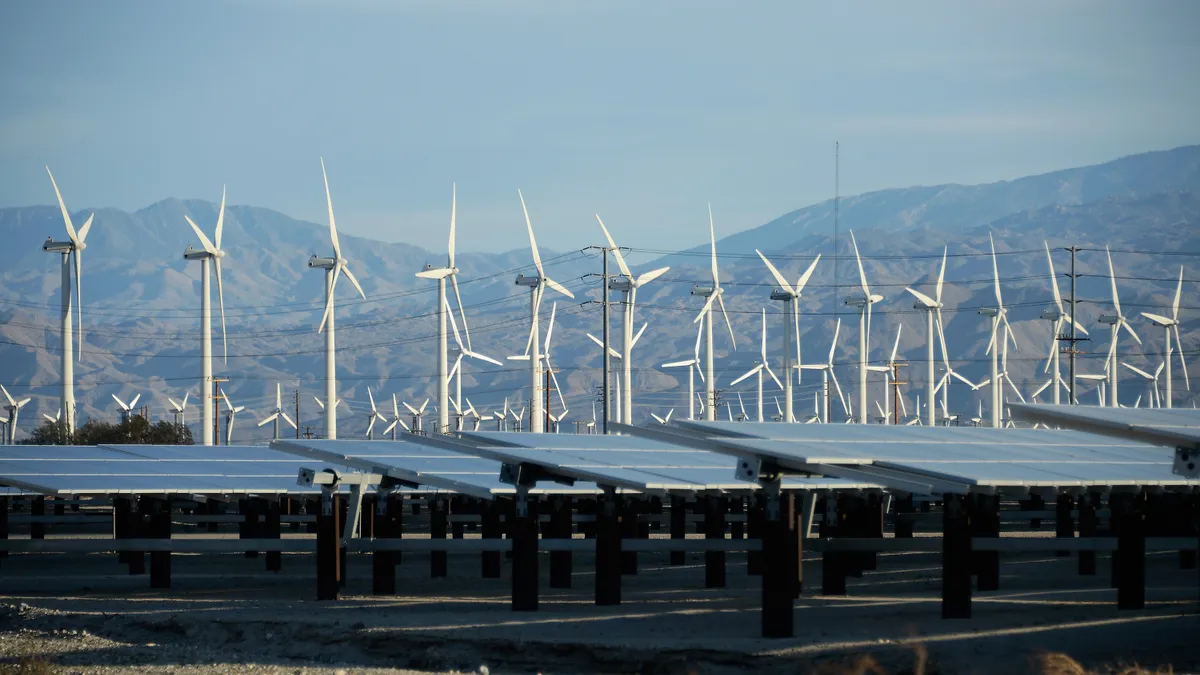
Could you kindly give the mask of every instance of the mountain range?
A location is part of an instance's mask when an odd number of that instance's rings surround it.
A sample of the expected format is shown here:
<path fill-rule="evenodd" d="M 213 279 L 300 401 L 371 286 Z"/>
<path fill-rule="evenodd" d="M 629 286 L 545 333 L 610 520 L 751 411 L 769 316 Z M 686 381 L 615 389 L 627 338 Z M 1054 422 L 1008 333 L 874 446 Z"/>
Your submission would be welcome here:
<path fill-rule="evenodd" d="M 723 325 L 716 335 L 718 387 L 737 413 L 737 394 L 728 384 L 757 361 L 764 305 L 772 367 L 779 372 L 781 306 L 767 299 L 774 283 L 754 250 L 761 250 L 792 280 L 819 254 L 823 256 L 801 299 L 804 362 L 825 360 L 837 318 L 843 321 L 834 358 L 847 396 L 857 383 L 857 314 L 842 301 L 860 283 L 848 232 L 853 230 L 872 292 L 885 296 L 873 312 L 869 358 L 878 363 L 888 359 L 897 332 L 909 407 L 924 388 L 924 321 L 905 285 L 931 294 L 944 246 L 947 250 L 945 329 L 954 368 L 976 383 L 987 376 L 989 325 L 977 308 L 995 304 L 988 233 L 995 237 L 1003 295 L 1018 346 L 1008 353 L 1008 371 L 1025 396 L 1042 384 L 1051 328 L 1039 315 L 1052 302 L 1044 241 L 1050 245 L 1064 295 L 1069 291 L 1067 246 L 1077 247 L 1079 318 L 1092 334 L 1077 365 L 1081 372 L 1099 372 L 1110 339 L 1098 316 L 1114 311 L 1104 247 L 1110 246 L 1122 307 L 1144 344 L 1122 337 L 1119 358 L 1152 373 L 1162 359 L 1163 335 L 1138 312 L 1167 313 L 1183 265 L 1183 350 L 1191 365 L 1200 359 L 1196 269 L 1200 249 L 1200 146 L 1189 146 L 1003 182 L 891 189 L 841 198 L 835 207 L 832 200 L 800 209 L 716 242 L 736 351 Z M 80 419 L 118 416 L 111 394 L 127 399 L 139 392 L 155 418 L 165 415 L 166 396 L 198 395 L 199 268 L 181 257 L 195 241 L 184 214 L 211 232 L 218 205 L 203 201 L 168 199 L 132 213 L 100 207 L 84 255 L 84 353 L 75 368 Z M 328 254 L 328 225 L 300 221 L 262 207 L 230 206 L 225 217 L 224 296 L 229 357 L 215 366 L 233 403 L 249 408 L 238 420 L 234 439 L 252 443 L 270 435 L 252 423 L 273 406 L 275 382 L 300 395 L 302 424 L 319 433 L 320 419 L 311 395 L 320 393 L 324 339 L 316 331 L 323 305 L 323 277 L 306 266 L 310 254 Z M 346 284 L 338 290 L 338 370 L 343 436 L 360 435 L 368 423 L 367 385 L 389 410 L 391 393 L 416 405 L 434 393 L 434 285 L 412 276 L 428 263 L 441 264 L 446 254 L 341 234 L 342 249 L 367 293 L 365 302 Z M 64 227 L 56 205 L 0 210 L 0 380 L 14 395 L 35 397 L 22 412 L 22 430 L 59 406 L 58 268 L 40 248 L 47 235 L 61 240 Z M 635 422 L 671 408 L 686 415 L 686 371 L 657 368 L 692 351 L 701 299 L 689 295 L 692 284 L 709 284 L 707 223 L 699 222 L 680 250 L 664 254 L 636 249 L 639 271 L 670 264 L 670 271 L 638 292 L 637 324 L 650 323 L 635 349 Z M 573 420 L 590 420 L 600 375 L 600 351 L 583 334 L 601 331 L 598 253 L 542 250 L 549 274 L 575 292 L 574 300 L 547 292 L 542 327 L 557 302 L 552 358 Z M 461 253 L 456 260 L 474 349 L 499 359 L 523 352 L 528 330 L 528 293 L 512 282 L 518 272 L 532 269 L 529 251 L 522 249 L 499 254 Z M 481 410 L 498 410 L 506 397 L 519 410 L 528 394 L 528 373 L 522 363 L 505 361 L 506 366 L 466 363 L 463 392 Z M 951 411 L 973 417 L 981 393 L 957 385 Z M 1131 405 L 1147 391 L 1135 373 L 1122 368 L 1121 402 Z M 815 378 L 806 373 L 796 409 L 801 418 L 810 415 Z M 1175 358 L 1176 405 L 1192 404 Z M 581 224 L 580 247 L 602 241 L 598 226 Z M 214 354 L 222 355 L 219 318 L 214 318 Z M 752 416 L 753 385 L 739 385 Z M 884 385 L 873 377 L 869 399 L 880 399 Z M 91 210 L 71 214 L 78 224 Z M 1080 398 L 1095 401 L 1090 385 Z"/>

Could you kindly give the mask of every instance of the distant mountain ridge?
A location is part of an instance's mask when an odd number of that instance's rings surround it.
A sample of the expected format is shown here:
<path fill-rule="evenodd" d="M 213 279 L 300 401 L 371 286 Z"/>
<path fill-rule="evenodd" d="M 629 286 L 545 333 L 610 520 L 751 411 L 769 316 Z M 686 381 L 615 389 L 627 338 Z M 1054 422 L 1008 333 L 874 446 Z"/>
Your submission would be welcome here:
<path fill-rule="evenodd" d="M 996 236 L 1005 301 L 1022 349 L 1009 354 L 1011 372 L 1027 393 L 1042 382 L 1048 327 L 1038 316 L 1050 299 L 1043 243 L 1090 248 L 1079 256 L 1081 317 L 1094 332 L 1090 350 L 1102 354 L 1109 340 L 1094 318 L 1110 308 L 1104 244 L 1113 246 L 1123 304 L 1146 344 L 1122 343 L 1122 360 L 1146 366 L 1161 349 L 1161 334 L 1146 329 L 1138 311 L 1162 312 L 1169 303 L 1181 263 L 1187 267 L 1185 297 L 1195 297 L 1199 258 L 1125 252 L 1200 252 L 1200 145 L 998 183 L 890 189 L 841 199 L 840 288 L 834 288 L 832 203 L 814 204 L 719 241 L 722 280 L 740 350 L 731 353 L 724 331 L 716 336 L 722 389 L 756 360 L 762 306 L 767 305 L 771 358 L 778 359 L 778 306 L 766 300 L 772 283 L 753 249 L 761 249 L 793 280 L 817 253 L 824 255 L 801 303 L 805 361 L 827 354 L 835 318 L 844 319 L 836 359 L 839 364 L 857 360 L 856 321 L 840 297 L 858 282 L 846 231 L 854 229 L 871 286 L 886 297 L 877 309 L 870 345 L 872 359 L 885 358 L 901 325 L 900 355 L 909 355 L 910 405 L 924 378 L 924 326 L 903 286 L 931 282 L 944 246 L 950 246 L 946 295 L 947 338 L 958 370 L 976 381 L 986 376 L 986 327 L 975 308 L 993 303 L 987 234 Z M 182 216 L 187 213 L 210 233 L 218 206 L 208 201 L 167 199 L 132 213 L 98 208 L 84 257 L 84 358 L 76 367 L 81 416 L 115 416 L 110 396 L 142 391 L 160 416 L 165 396 L 197 391 L 198 269 L 181 256 L 195 238 Z M 328 251 L 328 225 L 304 222 L 265 208 L 231 205 L 226 214 L 225 300 L 229 327 L 229 363 L 217 365 L 233 400 L 253 412 L 273 402 L 275 381 L 304 392 L 304 419 L 320 428 L 311 399 L 322 373 L 321 338 L 316 332 L 323 295 L 322 276 L 306 267 L 308 255 Z M 412 275 L 428 263 L 440 264 L 446 254 L 341 234 L 342 247 L 368 294 L 366 303 L 339 283 L 339 389 L 352 407 L 340 424 L 351 435 L 365 429 L 365 387 L 370 384 L 378 402 L 393 393 L 418 403 L 432 393 L 433 285 Z M 57 207 L 0 208 L 0 382 L 37 400 L 21 414 L 23 431 L 57 407 L 59 263 L 40 250 L 47 235 L 61 239 L 63 226 Z M 635 351 L 639 415 L 675 407 L 685 416 L 686 373 L 656 368 L 693 350 L 698 304 L 687 291 L 709 275 L 704 227 L 696 227 L 694 248 L 637 267 L 671 264 L 670 272 L 638 293 L 638 322 L 651 324 Z M 599 332 L 599 309 L 584 302 L 597 298 L 599 260 L 578 253 L 542 251 L 552 276 L 576 292 L 575 300 L 547 293 L 542 326 L 558 303 L 553 356 L 574 419 L 588 419 L 600 359 L 584 332 Z M 524 248 L 500 254 L 458 254 L 463 294 L 475 348 L 498 359 L 524 351 L 529 295 L 512 283 L 517 270 L 531 266 Z M 507 360 L 504 368 L 467 363 L 463 391 L 482 410 L 527 396 L 528 373 Z M 1199 306 L 1186 299 L 1181 314 L 1189 368 L 1200 361 Z M 262 440 L 250 417 L 240 417 L 235 439 Z M 973 408 L 977 395 L 961 386 L 951 407 Z M 1130 405 L 1143 386 L 1129 379 L 1121 390 Z M 856 379 L 848 364 L 837 371 L 848 394 Z M 811 389 L 806 389 L 796 412 L 811 409 Z M 1090 356 L 1079 364 L 1082 371 L 1103 365 Z M 1177 392 L 1186 397 L 1176 361 Z"/>

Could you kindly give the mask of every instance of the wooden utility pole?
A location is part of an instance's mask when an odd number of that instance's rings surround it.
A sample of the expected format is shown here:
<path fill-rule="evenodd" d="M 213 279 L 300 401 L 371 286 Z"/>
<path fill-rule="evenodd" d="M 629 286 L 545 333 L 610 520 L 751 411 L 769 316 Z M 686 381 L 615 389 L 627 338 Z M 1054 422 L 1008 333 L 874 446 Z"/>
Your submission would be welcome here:
<path fill-rule="evenodd" d="M 899 387 L 909 383 L 899 379 L 899 372 L 900 368 L 909 366 L 905 363 L 894 362 L 891 364 L 892 370 L 893 404 L 893 417 L 895 426 L 900 424 L 900 392 Z M 920 411 L 916 410 L 918 417 L 920 416 Z"/>
<path fill-rule="evenodd" d="M 299 390 L 297 389 L 294 393 L 295 416 L 294 421 L 296 422 L 295 429 L 296 439 L 300 439 L 300 430 L 299 426 L 300 418 L 300 399 Z"/>
<path fill-rule="evenodd" d="M 1069 356 L 1069 404 L 1073 405 L 1077 403 L 1075 390 L 1076 384 L 1076 354 L 1084 353 L 1077 349 L 1076 343 L 1089 340 L 1089 338 L 1078 337 L 1076 330 L 1077 315 L 1076 296 L 1076 280 L 1080 275 L 1075 271 L 1076 253 L 1081 249 L 1073 246 L 1065 249 L 1071 254 L 1071 270 L 1068 275 L 1071 281 L 1070 294 L 1070 315 L 1072 320 L 1068 332 L 1061 334 L 1057 336 L 1058 341 L 1068 343 L 1061 351 Z M 1052 386 L 1057 387 L 1060 383 L 1054 382 Z"/>

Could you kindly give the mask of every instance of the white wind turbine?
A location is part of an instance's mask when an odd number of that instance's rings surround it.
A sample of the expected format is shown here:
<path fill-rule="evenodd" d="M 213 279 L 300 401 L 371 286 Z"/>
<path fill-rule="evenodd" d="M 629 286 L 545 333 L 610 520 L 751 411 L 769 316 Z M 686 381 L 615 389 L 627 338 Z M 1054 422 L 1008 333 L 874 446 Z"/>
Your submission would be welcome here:
<path fill-rule="evenodd" d="M 121 419 L 122 423 L 128 422 L 140 398 L 140 392 L 127 404 L 114 394 L 112 394 L 112 398 L 115 400 L 119 407 L 121 412 Z"/>
<path fill-rule="evenodd" d="M 388 422 L 387 418 L 380 414 L 376 406 L 371 389 L 368 385 L 367 389 L 370 405 L 369 421 L 366 433 L 366 440 L 373 440 L 373 430 L 374 426 L 377 421 Z"/>
<path fill-rule="evenodd" d="M 942 296 L 944 277 L 948 247 L 944 247 L 943 256 L 933 299 L 910 287 L 905 289 L 919 301 L 913 307 L 924 310 L 926 314 L 926 357 L 927 363 L 926 386 L 926 397 L 929 402 L 934 401 L 937 387 L 935 380 L 935 364 L 934 341 L 936 336 L 935 329 L 935 313 L 937 322 L 940 327 L 942 320 L 941 311 L 943 307 Z M 936 426 L 936 409 L 935 405 L 929 405 L 927 422 L 929 426 Z"/>
<path fill-rule="evenodd" d="M 854 235 L 852 230 L 851 236 L 856 258 L 860 279 L 862 295 L 852 294 L 844 301 L 848 305 L 859 307 L 860 312 L 859 323 L 859 407 L 861 415 L 860 423 L 866 424 L 868 420 L 867 403 L 867 380 L 869 356 L 869 340 L 872 306 L 884 298 L 880 295 L 871 294 L 866 278 Z"/>
<path fill-rule="evenodd" d="M 409 411 L 412 416 L 412 423 L 411 430 L 415 433 L 423 433 L 423 416 L 430 399 L 426 399 L 419 408 L 415 407 L 407 402 L 402 402 L 402 405 Z"/>
<path fill-rule="evenodd" d="M 466 336 L 468 351 L 470 346 L 470 338 L 456 277 L 458 270 L 455 265 L 456 191 L 456 185 L 452 185 L 452 205 L 449 234 L 447 263 L 445 267 L 434 268 L 430 265 L 415 275 L 420 278 L 437 280 L 437 329 L 438 341 L 437 364 L 438 381 L 437 388 L 438 433 L 449 433 L 449 375 L 447 371 L 448 359 L 447 324 L 446 316 L 451 312 L 446 293 L 446 279 L 450 278 Z M 458 400 L 456 407 L 461 406 L 461 400 Z"/>
<path fill-rule="evenodd" d="M 317 268 L 325 270 L 326 280 L 325 284 L 326 302 L 323 317 L 317 332 L 325 332 L 325 400 L 338 401 L 336 391 L 335 290 L 338 278 L 344 273 L 365 301 L 365 294 L 358 281 L 348 268 L 348 260 L 342 257 L 336 226 L 326 171 L 322 157 L 321 165 L 327 201 L 333 257 L 320 257 L 314 254 L 310 257 L 308 264 L 310 268 Z M 336 405 L 325 408 L 325 434 L 327 439 L 337 439 Z"/>
<path fill-rule="evenodd" d="M 0 384 L 0 392 L 2 392 L 8 404 L 4 408 L 7 413 L 7 425 L 8 429 L 7 444 L 15 444 L 15 432 L 18 421 L 20 409 L 29 403 L 32 399 L 27 397 L 18 401 L 14 399 L 4 387 Z"/>
<path fill-rule="evenodd" d="M 790 375 L 793 369 L 791 354 L 793 329 L 795 344 L 795 364 L 802 364 L 801 351 L 801 340 L 799 326 L 799 300 L 803 290 L 814 271 L 821 257 L 819 253 L 793 287 L 761 251 L 755 250 L 763 261 L 779 286 L 779 290 L 772 292 L 771 299 L 785 302 L 784 322 L 784 356 L 783 369 L 786 381 L 784 392 L 786 415 L 786 422 L 796 422 L 793 410 L 793 386 Z M 796 369 L 798 381 L 802 370 Z"/>
<path fill-rule="evenodd" d="M 336 415 L 337 408 L 345 402 L 341 399 L 336 399 L 334 404 L 332 407 L 332 413 L 326 410 L 326 404 L 319 398 L 314 395 L 314 399 L 320 410 L 325 411 L 327 416 L 330 414 Z"/>
<path fill-rule="evenodd" d="M 757 421 L 764 422 L 763 375 L 764 370 L 781 389 L 785 389 L 769 366 L 767 358 L 766 346 L 767 340 L 767 329 L 765 313 L 765 308 L 762 312 L 762 332 L 760 358 L 760 362 L 751 369 L 733 381 L 730 386 L 734 386 L 753 375 L 757 375 Z"/>
<path fill-rule="evenodd" d="M 975 392 L 984 385 L 973 383 L 953 369 L 949 360 L 941 321 L 940 318 L 937 322 L 937 327 L 940 350 L 943 358 L 945 373 L 934 390 L 935 397 L 940 390 L 942 397 L 941 404 L 944 418 L 948 419 L 951 417 L 948 410 L 949 400 L 948 392 L 951 378 L 956 378 L 969 386 Z"/>
<path fill-rule="evenodd" d="M 393 417 L 390 424 L 384 430 L 384 434 L 391 434 L 391 440 L 397 440 L 396 426 L 402 427 L 405 431 L 410 431 L 410 427 L 404 422 L 400 415 L 399 406 L 396 395 L 392 394 L 393 404 Z"/>
<path fill-rule="evenodd" d="M 1065 312 L 1049 247 L 1048 242 L 1044 242 L 1047 258 L 1055 306 L 1042 314 L 1043 318 L 1048 319 L 1051 323 L 1051 332 L 1049 354 L 1043 371 L 1048 373 L 1052 364 L 1054 372 L 1051 380 L 1054 384 L 1052 399 L 1053 404 L 1060 404 L 1061 400 L 1059 384 L 1062 380 L 1060 366 L 1060 351 L 1058 347 L 1058 336 L 1064 325 L 1069 326 L 1073 325 L 1075 330 L 1080 334 L 1087 335 L 1088 331 L 1069 314 Z M 1071 388 L 1067 387 L 1068 393 Z"/>
<path fill-rule="evenodd" d="M 667 368 L 688 367 L 688 420 L 695 420 L 695 400 L 694 377 L 698 374 L 704 383 L 704 372 L 700 368 L 700 344 L 703 327 L 697 329 L 698 330 L 692 359 L 666 363 L 660 366 L 665 369 Z"/>
<path fill-rule="evenodd" d="M 280 419 L 283 419 L 295 429 L 297 428 L 296 422 L 289 418 L 282 407 L 281 384 L 277 383 L 276 405 L 270 414 L 256 426 L 261 427 L 273 421 L 273 439 L 277 440 L 280 439 Z"/>
<path fill-rule="evenodd" d="M 76 425 L 76 408 L 74 394 L 74 359 L 82 357 L 82 346 L 81 253 L 86 247 L 85 240 L 93 221 L 94 213 L 89 215 L 85 222 L 77 231 L 74 226 L 50 169 L 46 167 L 56 194 L 69 240 L 63 243 L 48 237 L 42 248 L 45 252 L 61 254 L 61 346 L 60 361 L 62 378 L 60 400 L 60 410 L 66 413 L 65 418 L 55 421 L 63 423 L 67 433 L 73 433 Z M 78 326 L 79 353 L 77 358 L 73 353 L 74 347 L 72 335 L 72 264 L 74 268 L 75 301 Z"/>
<path fill-rule="evenodd" d="M 1100 321 L 1111 325 L 1111 343 L 1106 365 L 1109 378 L 1109 394 L 1108 398 L 1110 407 L 1119 407 L 1118 390 L 1119 372 L 1116 364 L 1118 357 L 1117 352 L 1119 332 L 1122 326 L 1140 346 L 1142 340 L 1134 331 L 1121 310 L 1115 278 L 1115 274 L 1110 254 L 1106 245 L 1106 254 L 1110 274 L 1110 278 L 1115 315 L 1101 316 Z"/>
<path fill-rule="evenodd" d="M 665 425 L 669 423 L 674 410 L 672 407 L 665 416 L 660 416 L 654 413 L 650 413 L 652 418 L 660 424 Z"/>
<path fill-rule="evenodd" d="M 617 371 L 616 365 L 614 363 L 610 374 L 615 390 L 615 397 L 618 401 L 622 401 L 620 394 L 620 380 Z M 610 411 L 613 421 L 619 424 L 622 420 L 622 405 L 619 404 L 612 407 Z M 621 353 L 610 346 L 608 349 L 609 356 L 619 362 L 622 357 Z M 590 340 L 603 349 L 604 345 L 603 340 L 589 333 L 586 335 Z M 522 360 L 528 357 L 508 357 L 513 360 Z"/>
<path fill-rule="evenodd" d="M 233 406 L 227 394 L 223 397 L 227 407 L 226 416 L 226 433 L 225 446 L 231 445 L 232 431 L 236 415 L 244 410 L 246 406 Z"/>
<path fill-rule="evenodd" d="M 541 389 L 541 361 L 539 327 L 539 309 L 544 288 L 548 287 L 570 298 L 574 298 L 573 294 L 559 283 L 546 276 L 539 253 L 529 214 L 522 193 L 518 190 L 526 223 L 533 261 L 537 274 L 531 277 L 519 274 L 516 280 L 517 285 L 530 287 L 531 296 L 531 326 L 527 352 L 529 353 L 531 369 L 530 422 L 530 432 L 539 433 L 544 432 L 544 423 L 541 399 L 539 393 Z"/>
<path fill-rule="evenodd" d="M 835 374 L 833 360 L 836 348 L 841 322 L 840 318 L 836 321 L 835 330 L 826 362 L 819 364 L 800 364 L 799 368 L 807 370 L 817 370 L 822 372 L 821 405 L 821 421 L 825 423 L 829 422 L 831 406 L 830 401 L 829 381 L 832 380 L 845 414 L 849 417 L 850 411 Z"/>
<path fill-rule="evenodd" d="M 880 410 L 882 417 L 882 424 L 891 424 L 891 379 L 894 371 L 893 366 L 897 363 L 896 356 L 897 358 L 898 347 L 903 325 L 898 323 L 897 335 L 889 359 L 885 365 L 873 366 L 867 366 L 871 371 L 884 373 L 884 381 L 885 385 L 884 394 L 884 402 L 883 406 Z M 877 408 L 880 408 L 878 401 L 876 401 Z"/>
<path fill-rule="evenodd" d="M 1173 385 L 1171 360 L 1172 350 L 1172 332 L 1174 333 L 1176 345 L 1179 349 L 1179 357 L 1185 380 L 1185 386 L 1190 392 L 1190 382 L 1181 342 L 1179 336 L 1179 322 L 1178 317 L 1181 295 L 1184 269 L 1181 265 L 1180 276 L 1172 306 L 1171 318 L 1160 315 L 1142 312 L 1142 316 L 1148 319 L 1155 325 L 1165 329 L 1164 363 L 1166 367 L 1165 390 L 1165 408 L 1172 408 L 1173 392 Z"/>
<path fill-rule="evenodd" d="M 992 428 L 1001 428 L 1003 379 L 1000 370 L 1000 354 L 1002 349 L 1006 353 L 1007 345 L 1010 340 L 1016 344 L 1006 316 L 1007 311 L 1003 304 L 993 236 L 989 233 L 994 279 L 995 308 L 985 308 L 980 310 L 979 314 L 991 317 L 992 330 L 988 346 L 985 352 L 991 355 L 991 374 L 985 381 L 991 388 L 991 406 L 990 415 Z"/>
<path fill-rule="evenodd" d="M 186 408 L 190 392 L 185 392 L 185 396 L 181 402 L 168 396 L 167 399 L 169 403 L 168 412 L 172 413 L 174 417 L 174 425 L 178 428 L 186 426 Z"/>
<path fill-rule="evenodd" d="M 221 248 L 225 205 L 225 190 L 223 186 L 222 200 L 218 212 L 213 240 L 209 239 L 186 213 L 185 219 L 200 239 L 202 250 L 194 250 L 190 244 L 184 253 L 184 259 L 200 261 L 201 267 L 201 412 L 201 443 L 207 447 L 217 441 L 213 438 L 215 414 L 213 390 L 212 346 L 211 341 L 210 260 L 216 275 L 221 320 L 224 357 L 227 363 L 227 347 L 223 301 L 223 290 L 221 261 L 226 252 Z"/>
<path fill-rule="evenodd" d="M 624 383 L 624 392 L 622 401 L 623 419 L 632 420 L 632 405 L 633 391 L 631 350 L 632 352 L 635 320 L 636 295 L 638 289 L 669 271 L 669 266 L 648 271 L 635 277 L 626 263 L 618 247 L 598 214 L 596 218 L 607 240 L 624 279 L 615 278 L 610 281 L 609 288 L 623 292 L 625 310 L 623 314 L 622 329 L 622 376 Z"/>
<path fill-rule="evenodd" d="M 704 321 L 705 340 L 706 344 L 705 366 L 706 376 L 704 381 L 706 388 L 706 399 L 703 413 L 707 421 L 715 421 L 717 411 L 715 386 L 712 318 L 712 311 L 714 300 L 719 305 L 729 331 L 732 346 L 736 351 L 736 340 L 722 298 L 723 289 L 720 288 L 715 236 L 711 206 L 709 204 L 708 209 L 710 225 L 711 263 L 712 287 L 692 287 L 692 295 L 706 296 L 707 300 L 693 323 Z"/>

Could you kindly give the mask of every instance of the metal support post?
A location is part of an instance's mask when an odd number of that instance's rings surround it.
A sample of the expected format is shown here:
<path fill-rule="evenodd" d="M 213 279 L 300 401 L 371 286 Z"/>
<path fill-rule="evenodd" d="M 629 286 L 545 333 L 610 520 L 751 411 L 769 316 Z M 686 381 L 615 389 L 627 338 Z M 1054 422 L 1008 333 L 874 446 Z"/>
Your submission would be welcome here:
<path fill-rule="evenodd" d="M 972 545 L 969 513 L 965 503 L 965 496 L 946 494 L 944 498 L 943 506 L 942 595 L 942 619 L 969 619 L 971 615 L 971 561 Z"/>
<path fill-rule="evenodd" d="M 525 487 L 518 485 L 515 505 L 513 522 L 508 526 L 513 541 L 512 590 L 512 611 L 536 611 L 538 607 L 538 577 L 539 579 L 537 512 L 536 503 L 531 503 Z"/>
<path fill-rule="evenodd" d="M 621 529 L 619 516 L 620 500 L 612 489 L 606 489 L 606 493 L 596 513 L 595 594 L 595 603 L 599 606 L 619 605 L 621 601 Z"/>
<path fill-rule="evenodd" d="M 725 503 L 722 498 L 714 496 L 704 497 L 705 511 L 705 538 L 711 540 L 724 540 L 726 535 L 725 510 Z M 724 588 L 726 584 L 726 553 L 722 551 L 705 551 L 705 588 Z"/>

